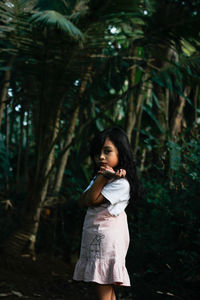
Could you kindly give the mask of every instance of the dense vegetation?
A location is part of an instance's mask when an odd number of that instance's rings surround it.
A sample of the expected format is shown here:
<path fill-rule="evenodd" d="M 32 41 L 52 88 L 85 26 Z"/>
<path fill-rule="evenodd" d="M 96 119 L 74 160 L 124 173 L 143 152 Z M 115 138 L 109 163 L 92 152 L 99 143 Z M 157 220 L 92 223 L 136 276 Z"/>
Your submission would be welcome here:
<path fill-rule="evenodd" d="M 179 299 L 190 300 L 199 298 L 200 264 L 199 253 L 200 239 L 199 204 L 200 184 L 200 143 L 199 139 L 200 109 L 200 33 L 200 1 L 158 0 L 123 0 L 109 1 L 91 0 L 49 1 L 3 0 L 0 4 L 0 206 L 0 227 L 1 251 L 14 257 L 27 253 L 33 258 L 39 253 L 49 253 L 61 257 L 71 264 L 77 260 L 84 212 L 77 207 L 78 196 L 91 178 L 92 172 L 88 149 L 91 138 L 98 130 L 115 125 L 124 128 L 130 140 L 146 196 L 134 211 L 128 210 L 131 242 L 127 263 L 133 284 L 132 292 L 134 299 Z"/>

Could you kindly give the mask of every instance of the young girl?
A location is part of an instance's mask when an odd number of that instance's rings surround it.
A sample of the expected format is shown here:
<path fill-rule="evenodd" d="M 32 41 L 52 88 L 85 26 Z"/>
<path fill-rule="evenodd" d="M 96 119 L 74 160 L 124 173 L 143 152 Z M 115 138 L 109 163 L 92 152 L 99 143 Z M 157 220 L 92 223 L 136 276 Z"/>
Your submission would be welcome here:
<path fill-rule="evenodd" d="M 116 128 L 106 129 L 98 134 L 92 141 L 90 154 L 94 164 L 95 176 L 80 198 L 78 203 L 82 206 L 88 206 L 83 228 L 80 258 L 76 265 L 73 278 L 74 280 L 97 283 L 97 294 L 99 300 L 116 300 L 113 285 L 130 286 L 129 276 L 125 264 L 125 259 L 129 244 L 129 234 L 126 214 L 125 210 L 130 200 L 133 201 L 139 197 L 139 181 L 137 176 L 136 169 L 128 139 L 125 133 L 122 129 L 115 127 Z"/>

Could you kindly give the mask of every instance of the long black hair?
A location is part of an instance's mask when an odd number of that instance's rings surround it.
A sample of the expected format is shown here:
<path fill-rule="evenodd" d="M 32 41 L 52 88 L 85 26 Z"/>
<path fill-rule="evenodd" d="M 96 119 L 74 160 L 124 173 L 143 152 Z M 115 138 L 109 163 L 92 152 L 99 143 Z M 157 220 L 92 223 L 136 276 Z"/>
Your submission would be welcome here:
<path fill-rule="evenodd" d="M 109 128 L 102 131 L 97 134 L 94 138 L 91 143 L 90 153 L 92 160 L 94 164 L 94 173 L 96 174 L 98 170 L 94 160 L 95 156 L 99 155 L 104 144 L 106 139 L 109 138 L 112 143 L 114 144 L 118 151 L 118 165 L 114 168 L 115 170 L 122 169 L 126 169 L 126 177 L 130 185 L 130 204 L 137 204 L 142 197 L 142 188 L 141 183 L 138 177 L 137 172 L 136 164 L 134 160 L 130 144 L 127 136 L 124 130 L 118 127 L 112 127 L 114 128 Z"/>

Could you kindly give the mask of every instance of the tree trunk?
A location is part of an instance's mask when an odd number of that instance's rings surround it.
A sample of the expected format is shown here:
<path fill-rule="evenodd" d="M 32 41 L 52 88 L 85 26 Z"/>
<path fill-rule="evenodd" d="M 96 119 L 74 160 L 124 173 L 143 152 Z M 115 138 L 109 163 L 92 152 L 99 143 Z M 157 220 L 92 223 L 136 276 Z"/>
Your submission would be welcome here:
<path fill-rule="evenodd" d="M 30 120 L 29 113 L 30 115 L 29 108 L 28 106 L 27 110 L 27 114 L 26 123 L 27 121 L 26 128 L 26 142 L 25 155 L 24 170 L 25 182 L 26 186 L 29 186 L 29 174 L 28 170 L 29 158 L 29 135 L 30 123 L 29 125 Z"/>
<path fill-rule="evenodd" d="M 141 126 L 142 115 L 143 109 L 142 111 L 142 106 L 141 107 L 140 105 L 140 109 L 138 114 L 137 115 L 137 129 L 134 141 L 134 149 L 133 147 L 134 151 L 133 149 L 134 158 L 136 158 L 138 147 L 139 142 L 139 138 Z M 141 101 L 141 106 L 142 105 L 143 99 Z M 139 96 L 142 97 L 142 95 Z"/>
<path fill-rule="evenodd" d="M 132 91 L 130 91 L 128 102 L 128 109 L 127 118 L 126 133 L 130 142 L 131 142 L 131 138 L 133 129 L 135 124 L 134 111 L 134 97 L 135 99 L 134 94 L 134 92 Z"/>
<path fill-rule="evenodd" d="M 44 183 L 42 186 L 38 203 L 35 207 L 35 211 L 33 229 L 31 235 L 31 237 L 29 247 L 29 252 L 31 253 L 35 253 L 35 244 L 38 230 L 41 211 L 43 207 L 45 199 L 47 194 L 49 182 L 49 178 L 48 174 L 51 169 L 54 162 L 54 155 L 55 147 L 52 147 L 47 160 L 46 163 L 43 181 L 44 179 Z M 54 144 L 54 142 L 58 134 L 59 130 L 60 119 L 61 111 L 61 105 L 60 105 L 57 112 L 57 116 L 55 121 L 55 125 L 53 127 L 53 132 L 52 139 L 51 143 Z"/>
<path fill-rule="evenodd" d="M 135 105 L 137 97 L 138 91 L 138 86 L 134 86 L 136 82 L 136 75 L 138 70 L 137 67 L 132 67 L 129 73 L 129 93 L 127 109 L 127 118 L 126 129 L 126 133 L 130 142 L 131 142 L 131 138 L 133 129 L 135 125 L 136 120 L 135 111 Z M 135 48 L 131 47 L 131 55 L 136 56 L 137 54 L 137 48 Z"/>
<path fill-rule="evenodd" d="M 61 159 L 57 174 L 56 181 L 54 189 L 54 192 L 57 193 L 59 192 L 61 187 L 64 173 L 67 162 L 69 156 L 70 150 L 69 146 L 72 140 L 74 131 L 75 131 L 76 123 L 78 116 L 80 108 L 80 105 L 78 104 L 73 113 L 71 120 L 70 119 L 70 124 L 64 147 L 66 150 L 63 154 Z M 91 79 L 91 74 L 92 66 L 91 64 L 88 68 L 84 78 L 81 84 L 78 98 L 81 99 L 86 89 L 88 81 Z"/>
<path fill-rule="evenodd" d="M 154 114 L 158 124 L 154 131 L 155 132 L 155 136 L 157 140 L 157 144 L 152 153 L 152 158 L 153 166 L 158 166 L 161 168 L 165 167 L 164 166 L 163 162 L 165 159 L 165 153 L 164 151 L 167 134 L 169 126 L 168 122 L 169 116 L 168 117 L 169 109 L 168 107 L 169 103 L 169 99 L 165 100 L 167 95 L 169 96 L 169 92 L 166 92 L 166 88 L 163 87 L 157 83 L 154 83 L 154 89 L 155 95 L 157 99 L 157 104 L 155 101 L 153 104 L 153 112 Z M 167 67 L 168 63 L 162 60 L 159 59 L 162 58 L 166 58 L 168 61 L 171 50 L 169 49 L 159 49 L 157 55 L 157 60 L 155 64 L 159 69 L 163 69 Z"/>
<path fill-rule="evenodd" d="M 198 112 L 197 114 L 198 104 L 199 90 L 199 86 L 197 86 L 195 90 L 194 101 L 194 133 L 195 137 L 198 137 Z"/>
<path fill-rule="evenodd" d="M 36 220 L 39 220 L 41 209 L 39 206 L 34 214 L 33 212 L 31 215 L 26 215 L 24 219 L 20 228 L 14 234 L 10 236 L 6 242 L 4 243 L 3 248 L 4 252 L 8 255 L 16 257 L 22 254 L 27 254 L 26 251 L 28 248 L 28 255 L 30 255 L 34 260 L 35 258 L 35 248 L 32 246 L 35 245 L 36 238 L 36 234 L 38 229 L 39 222 Z"/>
<path fill-rule="evenodd" d="M 49 180 L 46 176 L 51 168 L 54 161 L 54 147 L 52 147 L 47 159 L 45 160 L 44 164 L 40 166 L 40 170 L 35 178 L 35 180 L 32 189 L 28 198 L 28 206 L 23 220 L 19 229 L 8 239 L 4 245 L 4 250 L 8 254 L 18 256 L 26 249 L 27 253 L 34 258 L 35 256 L 35 245 L 39 224 L 41 211 L 43 207 L 44 202 L 47 192 Z M 53 127 L 52 123 L 47 126 L 46 130 L 46 134 L 50 135 L 51 139 L 50 144 L 54 143 L 58 133 L 59 127 L 58 125 L 60 121 L 61 105 L 57 108 L 56 119 Z M 38 151 L 38 159 L 42 164 L 42 160 L 40 156 L 41 151 Z M 44 148 L 45 144 L 40 144 L 40 147 Z M 43 143 L 45 143 L 46 140 L 44 136 Z M 50 119 L 51 123 L 53 121 Z"/>
<path fill-rule="evenodd" d="M 14 102 L 13 101 L 12 105 L 10 117 L 10 128 L 9 141 L 9 145 L 13 144 L 12 143 L 13 134 L 14 130 L 14 124 L 16 115 Z"/>
<path fill-rule="evenodd" d="M 183 115 L 183 111 L 185 106 L 186 100 L 184 97 L 180 96 L 179 99 L 179 103 L 175 111 L 174 117 L 173 120 L 171 132 L 171 136 L 172 140 L 175 140 L 177 136 L 181 133 L 182 127 Z M 190 91 L 190 87 L 186 87 L 184 91 L 184 96 L 187 97 Z"/>
<path fill-rule="evenodd" d="M 157 98 L 159 102 L 159 106 L 157 105 L 155 105 L 155 112 L 156 118 L 159 124 L 160 124 L 161 130 L 158 131 L 158 133 L 157 137 L 159 142 L 160 148 L 162 148 L 166 139 L 166 134 L 168 127 L 168 122 L 167 124 L 168 116 L 168 112 L 167 103 L 165 95 L 165 91 L 164 88 L 156 84 L 156 85 L 155 89 Z"/>
<path fill-rule="evenodd" d="M 1 91 L 0 102 L 0 129 L 1 127 L 3 116 L 3 114 L 6 103 L 8 93 L 8 89 L 10 84 L 11 72 L 11 67 L 13 63 L 15 56 L 12 56 L 7 66 L 8 68 L 9 69 L 5 71 L 4 81 L 3 82 L 3 86 Z"/>
<path fill-rule="evenodd" d="M 5 114 L 6 128 L 6 149 L 9 156 L 9 131 L 10 123 L 9 125 L 10 121 L 8 112 L 8 108 L 6 104 L 5 110 Z"/>
<path fill-rule="evenodd" d="M 19 187 L 20 179 L 21 163 L 21 159 L 23 144 L 24 128 L 24 107 L 23 102 L 21 106 L 20 121 L 20 136 L 18 148 L 18 154 L 17 163 L 16 180 L 17 190 Z"/>
<path fill-rule="evenodd" d="M 152 86 L 151 83 L 146 81 L 148 78 L 149 74 L 149 70 L 147 70 L 144 76 L 144 81 L 141 86 L 141 91 L 139 97 L 138 95 L 138 99 L 136 107 L 133 118 L 135 124 L 137 120 L 137 129 L 134 141 L 134 145 L 133 150 L 134 156 L 136 159 L 136 156 L 138 148 L 140 132 L 141 127 L 142 115 L 143 110 L 142 106 L 144 102 L 145 97 L 145 95 L 147 99 L 149 94 L 152 90 Z"/>
<path fill-rule="evenodd" d="M 145 148 L 143 149 L 142 150 L 140 164 L 140 172 L 143 172 L 145 168 L 144 168 L 146 157 L 146 149 Z"/>
<path fill-rule="evenodd" d="M 8 157 L 9 157 L 9 116 L 8 111 L 8 107 L 6 104 L 5 111 L 5 123 L 6 135 L 5 133 L 6 137 L 6 149 Z M 6 190 L 9 190 L 9 180 L 8 176 L 6 176 L 6 180 L 5 187 L 6 185 Z"/>
<path fill-rule="evenodd" d="M 64 149 L 66 149 L 61 158 L 57 175 L 56 180 L 54 191 L 56 193 L 58 193 L 60 190 L 62 183 L 64 173 L 68 158 L 70 152 L 70 148 L 69 146 L 72 140 L 74 131 L 75 131 L 76 124 L 80 108 L 79 104 L 75 109 L 72 116 L 70 123 L 66 140 L 64 145 Z"/>

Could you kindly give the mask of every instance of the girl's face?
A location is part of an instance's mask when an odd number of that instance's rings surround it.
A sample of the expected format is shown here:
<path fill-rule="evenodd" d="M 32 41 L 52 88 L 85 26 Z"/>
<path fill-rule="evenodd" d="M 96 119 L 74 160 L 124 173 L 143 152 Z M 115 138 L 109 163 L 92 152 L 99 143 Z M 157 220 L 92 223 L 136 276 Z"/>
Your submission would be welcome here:
<path fill-rule="evenodd" d="M 101 152 L 99 155 L 95 156 L 95 161 L 96 165 L 100 167 L 103 166 L 108 166 L 113 168 L 117 166 L 118 162 L 118 151 L 115 145 L 111 142 L 109 138 L 108 137 L 105 141 L 105 142 L 102 149 L 101 148 Z"/>

